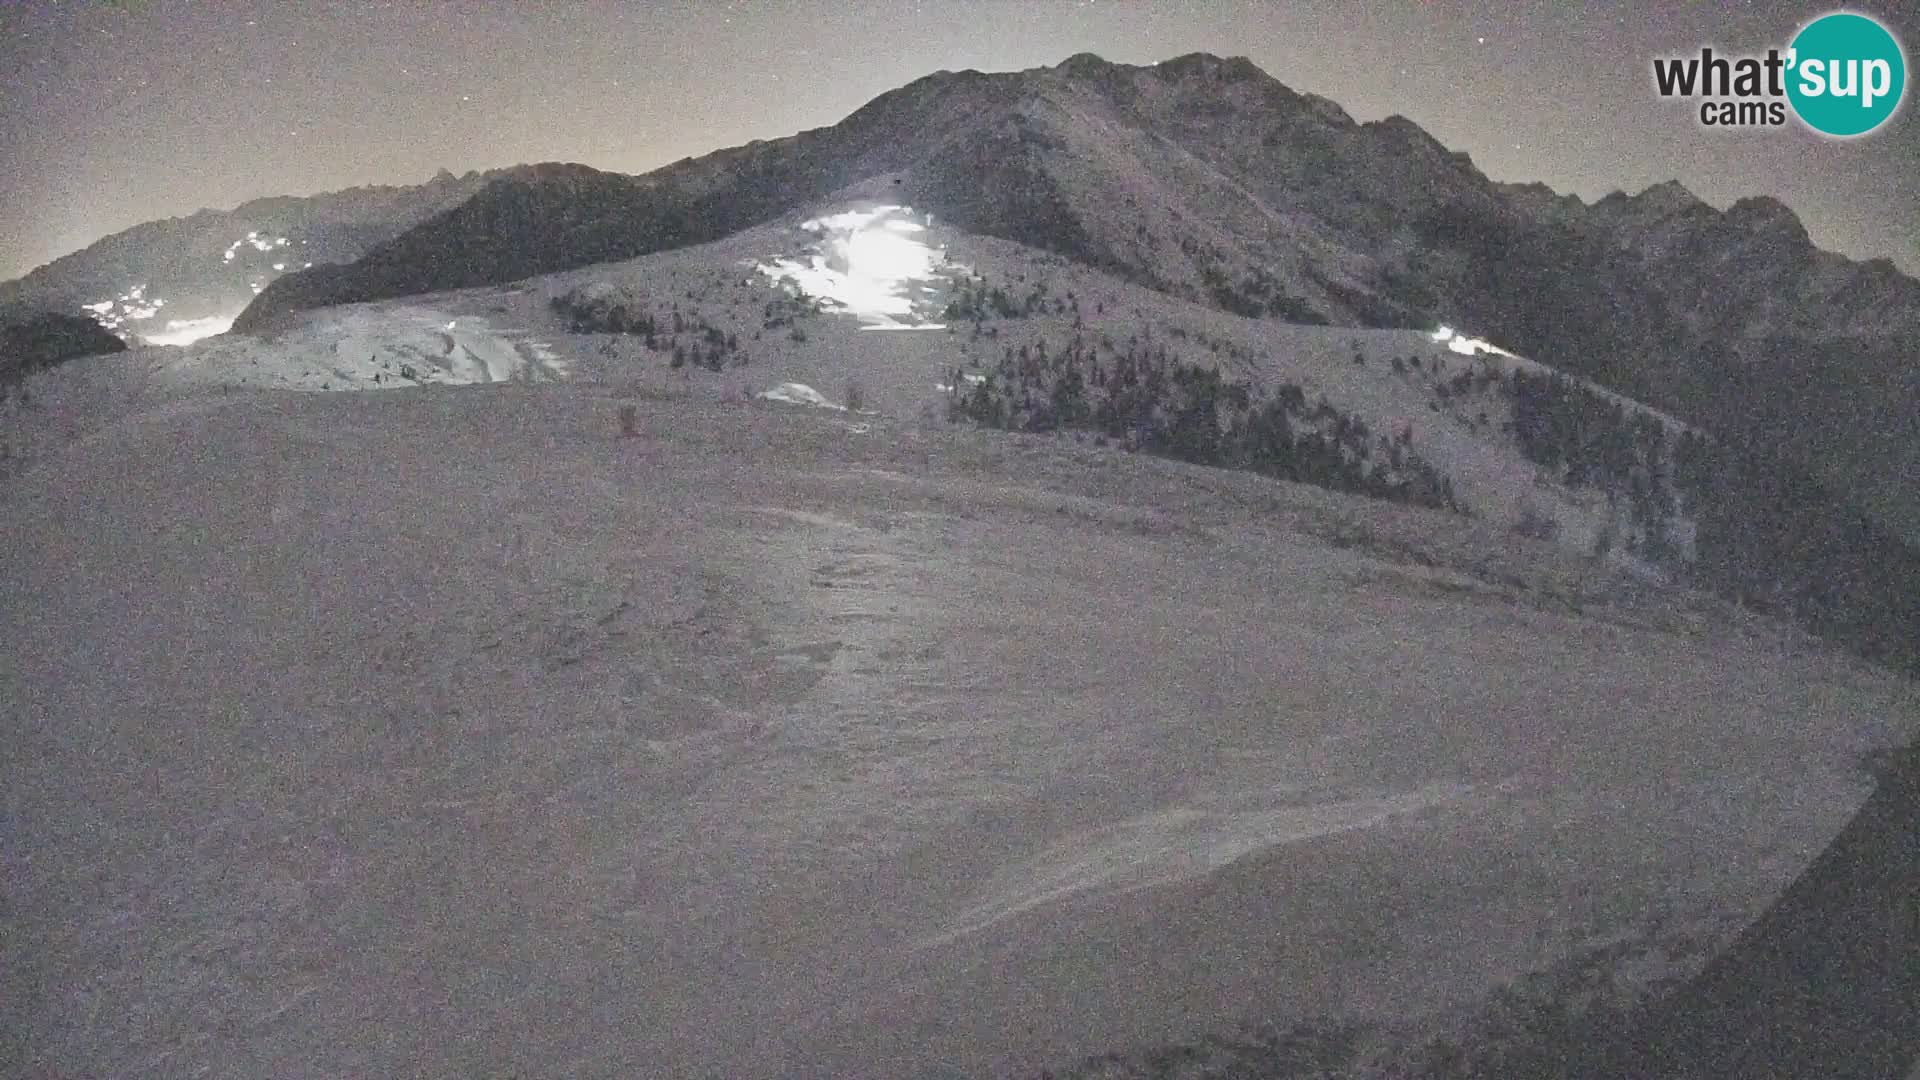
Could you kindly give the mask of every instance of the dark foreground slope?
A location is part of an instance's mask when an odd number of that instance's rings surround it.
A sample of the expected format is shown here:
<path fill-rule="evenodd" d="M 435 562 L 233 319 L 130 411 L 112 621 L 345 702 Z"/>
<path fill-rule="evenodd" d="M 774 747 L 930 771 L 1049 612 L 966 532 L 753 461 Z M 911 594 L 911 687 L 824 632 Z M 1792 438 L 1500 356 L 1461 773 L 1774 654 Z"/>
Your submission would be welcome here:
<path fill-rule="evenodd" d="M 1841 826 L 1865 795 L 1856 758 L 1908 735 L 1906 687 L 1702 599 L 1664 599 L 1488 524 L 1082 446 L 770 407 L 635 400 L 637 437 L 618 438 L 617 405 L 585 386 L 180 399 L 69 439 L 4 488 L 10 541 L 0 553 L 0 680 L 5 901 L 0 923 L 0 1072 L 9 1075 L 1017 1075 L 1105 1050 L 1304 1014 L 1400 1019 L 1456 1004 L 1664 910 L 1675 920 L 1750 920 Z"/>
<path fill-rule="evenodd" d="M 80 357 L 124 351 L 126 344 L 88 317 L 51 312 L 14 309 L 0 311 L 0 390 L 6 389 L 30 374 Z"/>
<path fill-rule="evenodd" d="M 1625 1048 L 1593 1064 L 1590 1076 L 1665 1075 L 1680 1077 L 1879 1077 L 1902 1080 L 1920 1057 L 1920 746 L 1896 756 L 1875 793 L 1823 853 L 1801 874 L 1766 913 L 1689 985 L 1653 1006 L 1630 1027 Z"/>

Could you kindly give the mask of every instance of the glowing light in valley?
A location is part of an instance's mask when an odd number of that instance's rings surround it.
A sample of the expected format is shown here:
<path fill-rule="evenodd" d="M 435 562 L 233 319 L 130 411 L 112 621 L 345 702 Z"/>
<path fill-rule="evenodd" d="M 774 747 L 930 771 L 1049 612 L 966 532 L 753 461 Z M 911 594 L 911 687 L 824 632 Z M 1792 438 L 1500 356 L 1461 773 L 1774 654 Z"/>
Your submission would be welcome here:
<path fill-rule="evenodd" d="M 105 329 L 120 331 L 130 323 L 151 320 L 167 304 L 164 298 L 147 296 L 148 284 L 143 283 L 133 286 L 113 299 L 81 305 Z M 208 316 L 183 320 L 170 320 L 165 330 L 141 336 L 145 341 L 156 344 L 186 344 L 204 337 L 225 332 L 231 325 L 233 316 Z M 233 265 L 247 247 L 265 253 L 290 246 L 293 239 L 283 236 L 265 237 L 256 229 L 226 247 L 220 256 L 223 265 Z M 251 269 L 249 287 L 255 296 L 263 292 L 272 275 L 256 267 Z M 284 273 L 290 268 L 286 261 L 272 263 L 272 274 Z M 311 268 L 313 262 L 306 262 L 304 268 Z"/>
<path fill-rule="evenodd" d="M 154 317 L 165 302 L 162 298 L 147 298 L 145 284 L 134 286 L 116 298 L 80 305 L 81 310 L 88 312 L 102 327 L 111 330 L 118 330 L 129 322 L 146 320 Z"/>
<path fill-rule="evenodd" d="M 908 209 L 900 206 L 880 206 L 869 210 L 851 211 L 808 220 L 800 227 L 814 238 L 811 249 L 797 257 L 782 257 L 756 267 L 760 273 L 860 318 L 863 330 L 944 330 L 944 323 L 922 321 L 924 297 L 938 292 L 924 283 L 940 278 L 946 268 L 946 256 L 915 237 L 927 227 L 901 217 Z"/>
<path fill-rule="evenodd" d="M 141 335 L 145 342 L 152 345 L 169 346 L 181 346 L 228 331 L 234 320 L 234 316 L 214 317 L 183 320 L 169 320 L 163 331 Z"/>

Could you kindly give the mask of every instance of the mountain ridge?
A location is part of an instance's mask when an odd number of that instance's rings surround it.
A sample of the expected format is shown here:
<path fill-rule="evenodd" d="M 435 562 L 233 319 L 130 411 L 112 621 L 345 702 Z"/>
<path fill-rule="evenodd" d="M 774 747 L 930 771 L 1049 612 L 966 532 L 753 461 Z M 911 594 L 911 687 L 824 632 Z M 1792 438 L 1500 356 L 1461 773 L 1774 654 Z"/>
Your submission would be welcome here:
<path fill-rule="evenodd" d="M 1795 213 L 1775 198 L 1751 195 L 1720 211 L 1674 180 L 1588 202 L 1541 185 L 1499 184 L 1403 115 L 1358 123 L 1336 103 L 1291 89 L 1245 58 L 1189 53 L 1149 66 L 1117 64 L 1083 51 L 1053 66 L 1015 72 L 939 71 L 878 96 L 835 124 L 682 160 L 637 177 L 559 162 L 504 171 L 342 264 L 323 262 L 269 281 L 233 325 L 258 332 L 309 308 L 498 283 L 717 239 L 848 192 L 881 193 L 969 231 L 1035 245 L 1148 287 L 1240 314 L 1333 325 L 1428 328 L 1450 324 L 1726 433 L 1747 434 L 1779 423 L 1782 397 L 1819 422 L 1794 426 L 1788 440 L 1828 481 L 1866 492 L 1879 515 L 1920 537 L 1920 503 L 1902 479 L 1920 463 L 1920 436 L 1873 440 L 1842 420 L 1865 406 L 1889 431 L 1920 408 L 1911 341 L 1920 336 L 1920 284 L 1884 260 L 1855 261 L 1815 247 Z"/>

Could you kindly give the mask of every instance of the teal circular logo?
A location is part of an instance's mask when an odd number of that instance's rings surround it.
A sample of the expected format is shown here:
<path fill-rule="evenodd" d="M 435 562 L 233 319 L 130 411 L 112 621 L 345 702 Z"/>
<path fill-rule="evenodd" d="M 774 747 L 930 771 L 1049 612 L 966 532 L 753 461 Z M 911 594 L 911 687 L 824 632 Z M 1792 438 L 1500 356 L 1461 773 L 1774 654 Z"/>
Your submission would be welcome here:
<path fill-rule="evenodd" d="M 1900 44 L 1886 28 L 1870 17 L 1843 11 L 1818 18 L 1802 28 L 1790 45 L 1787 95 L 1796 114 L 1813 130 L 1835 137 L 1856 137 L 1878 128 L 1897 112 L 1906 87 L 1906 59 Z"/>

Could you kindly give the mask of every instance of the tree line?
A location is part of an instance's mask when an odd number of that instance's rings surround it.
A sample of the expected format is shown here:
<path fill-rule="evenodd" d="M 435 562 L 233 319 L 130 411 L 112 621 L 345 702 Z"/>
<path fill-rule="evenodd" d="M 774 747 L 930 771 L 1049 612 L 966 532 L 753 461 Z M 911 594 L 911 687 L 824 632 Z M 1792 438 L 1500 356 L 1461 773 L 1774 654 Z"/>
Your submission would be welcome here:
<path fill-rule="evenodd" d="M 949 374 L 949 417 L 993 428 L 1034 432 L 1085 431 L 1138 451 L 1194 463 L 1250 471 L 1281 479 L 1410 504 L 1464 512 L 1449 478 L 1413 452 L 1408 437 L 1375 435 L 1362 420 L 1335 408 L 1321 398 L 1309 404 L 1301 386 L 1289 382 L 1263 394 L 1246 381 L 1229 380 L 1215 367 L 1185 362 L 1161 346 L 1129 340 L 1125 347 L 1076 337 L 1064 346 L 1050 349 L 1045 341 L 1006 347 L 997 365 L 980 375 L 957 369 Z"/>
<path fill-rule="evenodd" d="M 1869 659 L 1920 674 L 1920 551 L 1862 513 L 1787 454 L 1778 440 L 1752 436 L 1716 440 L 1689 428 L 1675 436 L 1660 418 L 1625 408 L 1622 404 L 1558 373 L 1511 372 L 1503 380 L 1513 407 L 1513 432 L 1522 454 L 1572 487 L 1593 486 L 1626 505 L 1640 534 L 1637 553 L 1686 572 L 1697 584 L 1761 611 L 1789 618 Z M 1694 522 L 1693 559 L 1683 564 L 1669 540 L 1682 513 Z"/>

